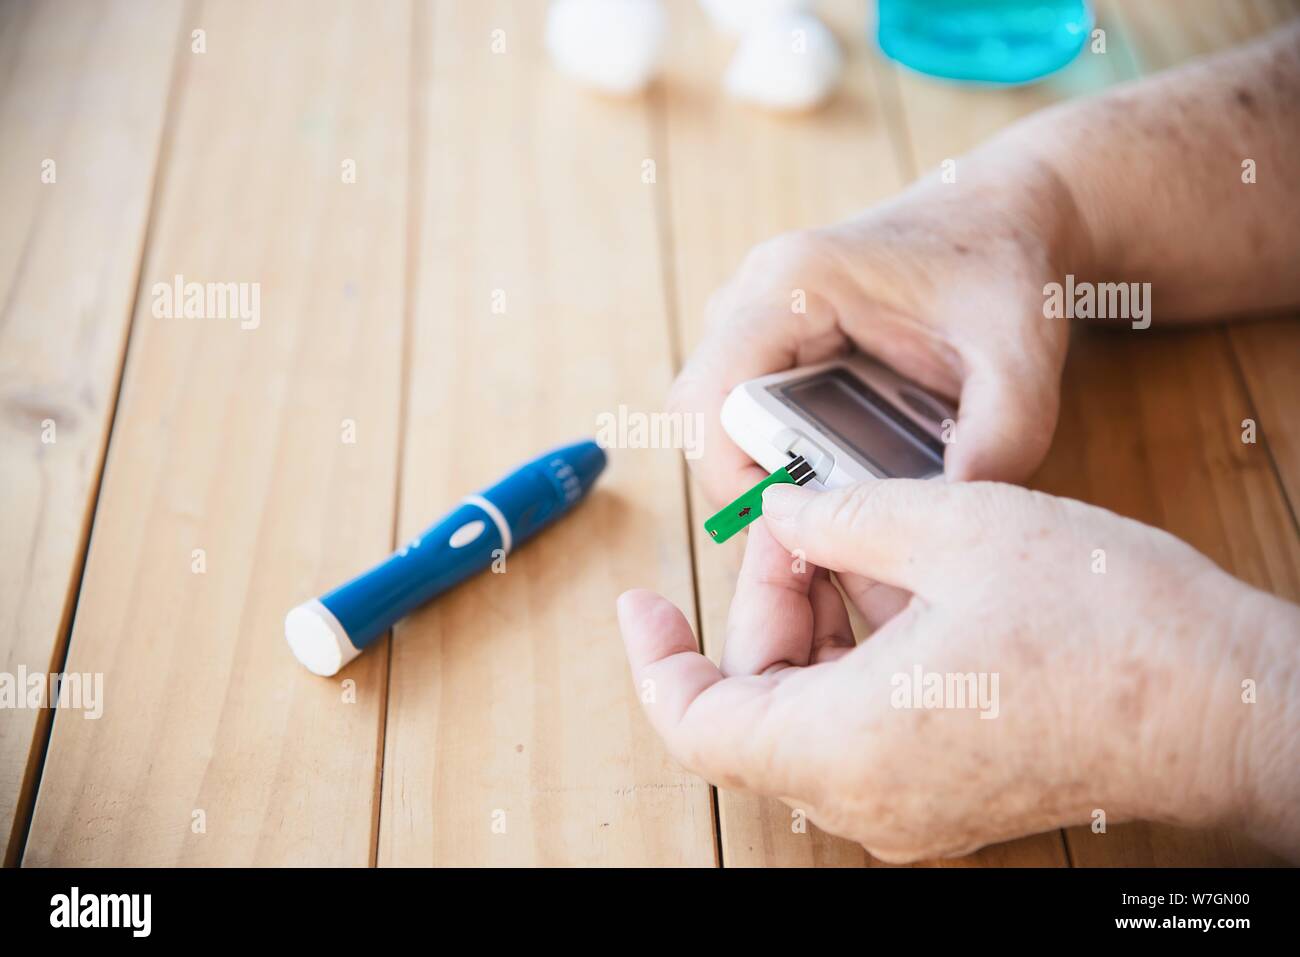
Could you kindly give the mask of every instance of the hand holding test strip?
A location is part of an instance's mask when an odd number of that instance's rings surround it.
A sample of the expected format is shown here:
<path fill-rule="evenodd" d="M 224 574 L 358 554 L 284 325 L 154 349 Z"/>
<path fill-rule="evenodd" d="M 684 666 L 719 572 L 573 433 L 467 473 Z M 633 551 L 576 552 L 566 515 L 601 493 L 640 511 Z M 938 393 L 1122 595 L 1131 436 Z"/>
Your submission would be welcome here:
<path fill-rule="evenodd" d="M 814 476 L 812 468 L 801 456 L 796 456 L 785 466 L 773 473 L 718 512 L 705 522 L 705 528 L 716 542 L 723 543 L 762 514 L 762 497 L 764 489 L 775 484 L 804 485 Z"/>
<path fill-rule="evenodd" d="M 703 656 L 690 619 L 662 597 L 640 588 L 622 594 L 617 608 L 635 688 L 657 692 L 640 700 L 669 753 L 705 779 L 730 789 L 779 797 L 814 823 L 893 863 L 967 853 L 986 844 L 1073 825 L 1137 818 L 1195 827 L 1228 826 L 1300 861 L 1300 643 L 1300 607 L 1238 581 L 1174 536 L 1095 507 L 1002 483 L 1027 480 L 1051 446 L 1072 323 L 1049 316 L 1043 296 L 1070 276 L 1140 276 L 1160 290 L 1158 323 L 1295 308 L 1297 229 L 1295 183 L 1285 177 L 1244 187 L 1230 173 L 1246 135 L 1278 163 L 1295 155 L 1296 124 L 1283 121 L 1300 85 L 1299 22 L 1256 44 L 1158 79 L 1038 114 L 957 160 L 955 181 L 927 175 L 894 199 L 833 225 L 786 234 L 758 245 L 709 303 L 706 332 L 672 389 L 670 408 L 705 421 L 702 451 L 689 465 L 711 502 L 736 501 L 705 524 L 719 542 L 752 520 L 725 628 L 719 660 Z M 960 417 L 936 435 L 925 394 L 911 397 L 815 369 L 858 349 L 934 394 L 960 398 Z M 817 475 L 801 488 L 788 480 L 791 456 L 801 456 Z M 1082 430 L 1076 414 L 1063 445 L 1117 441 Z M 856 642 L 845 603 L 854 605 L 870 637 Z M 1178 495 L 1197 472 L 1173 476 Z M 1180 136 L 1169 137 L 1167 116 L 1178 115 Z"/>
<path fill-rule="evenodd" d="M 704 523 L 714 541 L 722 543 L 762 514 L 762 490 L 776 483 L 803 485 L 816 482 L 815 488 L 838 488 L 873 479 L 893 477 L 929 478 L 943 474 L 944 431 L 952 427 L 956 414 L 947 403 L 867 356 L 859 355 L 764 377 L 738 385 L 723 405 L 720 419 L 729 436 L 744 452 L 764 467 L 789 459 Z"/>

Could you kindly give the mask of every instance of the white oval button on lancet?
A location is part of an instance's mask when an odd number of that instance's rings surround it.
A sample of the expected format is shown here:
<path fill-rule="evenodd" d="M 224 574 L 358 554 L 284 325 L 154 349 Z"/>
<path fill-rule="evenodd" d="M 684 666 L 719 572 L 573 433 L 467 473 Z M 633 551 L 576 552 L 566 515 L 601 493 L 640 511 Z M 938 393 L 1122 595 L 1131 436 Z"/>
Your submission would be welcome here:
<path fill-rule="evenodd" d="M 461 548 L 471 543 L 481 536 L 486 526 L 482 520 L 473 520 L 457 528 L 449 538 L 449 545 L 453 548 Z"/>

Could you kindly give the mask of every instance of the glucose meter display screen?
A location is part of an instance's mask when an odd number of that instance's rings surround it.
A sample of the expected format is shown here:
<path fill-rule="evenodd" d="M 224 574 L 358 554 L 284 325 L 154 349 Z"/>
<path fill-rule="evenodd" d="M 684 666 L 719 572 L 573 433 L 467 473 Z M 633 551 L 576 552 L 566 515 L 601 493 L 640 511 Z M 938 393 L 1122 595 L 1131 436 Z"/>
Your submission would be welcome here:
<path fill-rule="evenodd" d="M 841 369 L 834 369 L 777 388 L 778 397 L 843 445 L 865 463 L 889 477 L 927 477 L 942 472 L 943 445 L 910 420 L 861 380 Z"/>

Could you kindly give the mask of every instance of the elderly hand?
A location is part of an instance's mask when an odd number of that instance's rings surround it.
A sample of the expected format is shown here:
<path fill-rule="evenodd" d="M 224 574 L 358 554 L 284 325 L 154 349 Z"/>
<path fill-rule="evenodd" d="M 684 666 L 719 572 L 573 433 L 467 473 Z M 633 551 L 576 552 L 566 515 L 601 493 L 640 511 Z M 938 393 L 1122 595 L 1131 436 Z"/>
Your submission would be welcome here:
<path fill-rule="evenodd" d="M 778 485 L 764 493 L 764 518 L 751 527 L 719 667 L 701 655 L 685 617 L 665 599 L 647 591 L 630 591 L 619 599 L 620 621 L 634 677 L 651 722 L 678 761 L 720 786 L 778 796 L 827 831 L 856 840 L 886 862 L 963 854 L 991 842 L 1091 820 L 1101 810 L 1110 823 L 1138 817 L 1197 825 L 1238 824 L 1292 855 L 1300 851 L 1300 641 L 1300 609 L 1236 581 L 1195 550 L 1166 533 L 1080 503 L 1001 484 L 887 480 L 829 493 Z M 846 607 L 827 570 L 834 571 L 875 632 L 855 648 Z M 1259 703 L 1248 703 L 1243 683 L 1254 689 Z"/>

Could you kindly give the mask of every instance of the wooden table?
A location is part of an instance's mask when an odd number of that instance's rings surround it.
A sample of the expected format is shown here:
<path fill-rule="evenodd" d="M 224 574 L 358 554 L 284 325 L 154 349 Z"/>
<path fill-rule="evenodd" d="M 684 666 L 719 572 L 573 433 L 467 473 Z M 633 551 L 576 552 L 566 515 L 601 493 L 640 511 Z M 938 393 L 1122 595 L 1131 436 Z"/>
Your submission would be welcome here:
<path fill-rule="evenodd" d="M 823 9 L 851 53 L 844 90 L 826 110 L 805 119 L 764 116 L 719 96 L 727 49 L 692 3 L 673 3 L 672 59 L 664 82 L 642 100 L 593 98 L 550 70 L 541 49 L 542 2 L 27 2 L 0 5 L 0 479 L 0 649 L 5 671 L 102 673 L 103 717 L 28 709 L 0 711 L 0 845 L 9 864 L 446 864 L 871 865 L 861 848 L 813 830 L 798 834 L 784 805 L 712 789 L 668 760 L 640 713 L 617 634 L 613 598 L 630 585 L 653 587 L 696 615 L 708 651 L 716 655 L 740 549 L 718 549 L 698 534 L 706 508 L 673 451 L 617 451 L 599 491 L 577 514 L 510 558 L 506 575 L 486 575 L 414 616 L 334 680 L 312 677 L 293 660 L 281 635 L 284 611 L 388 553 L 462 495 L 544 446 L 595 432 L 596 415 L 620 406 L 653 412 L 699 332 L 703 303 L 751 245 L 776 232 L 853 213 L 1034 108 L 1246 39 L 1298 12 L 1296 3 L 1173 1 L 1102 5 L 1107 53 L 1088 53 L 1048 84 L 1002 93 L 953 88 L 898 71 L 868 48 L 862 2 L 828 2 Z M 1294 600 L 1300 597 L 1299 323 L 1286 319 L 1225 328 L 1078 337 L 1069 360 L 1056 445 L 1035 484 L 1168 528 L 1244 579 Z M 1273 860 L 1235 836 L 1137 824 L 1036 835 L 951 862 L 962 865 L 1239 864 Z M 185 280 L 260 283 L 260 323 L 156 317 L 153 285 Z M 1258 444 L 1239 441 L 1244 418 L 1259 421 Z"/>

